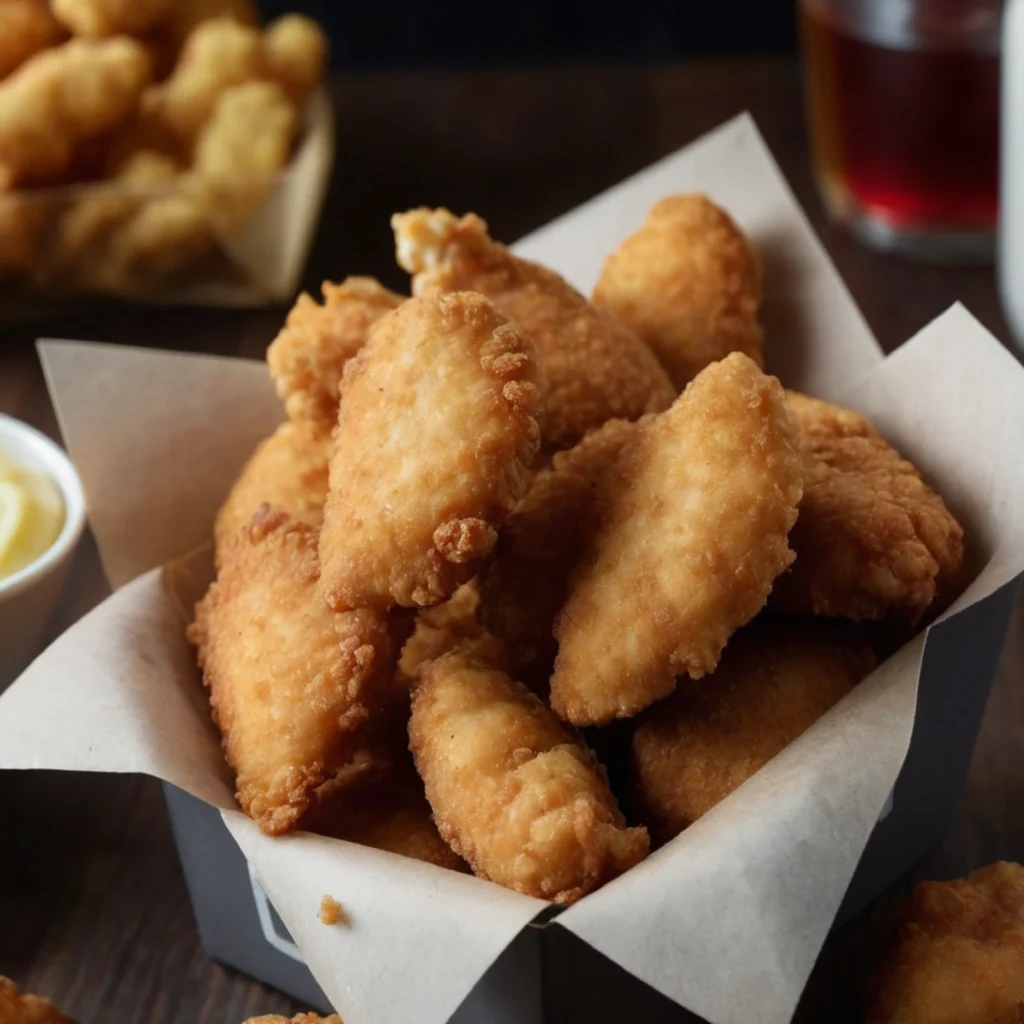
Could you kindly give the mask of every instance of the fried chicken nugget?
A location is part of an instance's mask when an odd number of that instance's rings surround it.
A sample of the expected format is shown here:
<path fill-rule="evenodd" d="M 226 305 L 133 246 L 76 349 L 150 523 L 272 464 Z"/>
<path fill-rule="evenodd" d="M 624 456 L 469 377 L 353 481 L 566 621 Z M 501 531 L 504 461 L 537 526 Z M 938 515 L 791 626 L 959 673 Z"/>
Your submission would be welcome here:
<path fill-rule="evenodd" d="M 246 222 L 266 200 L 274 175 L 287 165 L 298 126 L 298 111 L 283 89 L 274 82 L 253 81 L 225 88 L 216 101 L 208 122 L 198 136 L 194 153 L 197 198 L 201 200 L 206 216 L 221 233 L 228 233 Z"/>
<path fill-rule="evenodd" d="M 602 520 L 583 560 L 569 578 L 568 597 L 554 627 L 559 650 L 551 683 L 552 708 L 574 725 L 598 725 L 632 715 L 672 692 L 681 673 L 697 678 L 713 670 L 730 635 L 762 609 L 775 579 L 794 559 L 787 542 L 803 487 L 803 465 L 781 386 L 744 354 L 734 353 L 700 373 L 668 412 L 640 426 L 601 482 Z"/>
<path fill-rule="evenodd" d="M 948 882 L 920 883 L 905 907 L 898 944 L 890 960 L 882 966 L 873 981 L 867 1024 L 1019 1024 L 1024 1006 L 1024 869 L 1017 863 L 997 862 L 974 872 L 966 878 Z"/>
<path fill-rule="evenodd" d="M 760 617 L 731 638 L 716 670 L 698 681 L 684 681 L 672 696 L 648 709 L 632 740 L 633 785 L 638 811 L 658 843 L 667 842 L 728 796 L 833 706 L 874 668 L 876 658 L 869 644 L 852 632 L 827 621 Z"/>
<path fill-rule="evenodd" d="M 66 210 L 58 223 L 54 240 L 54 272 L 62 279 L 74 280 L 77 285 L 87 287 L 95 283 L 101 285 L 110 279 L 110 247 L 112 237 L 130 221 L 144 205 L 148 194 L 161 190 L 180 175 L 184 169 L 172 157 L 157 151 L 143 149 L 134 152 L 122 165 L 112 179 L 124 188 L 97 191 L 77 201 Z"/>
<path fill-rule="evenodd" d="M 437 605 L 475 574 L 481 560 L 493 550 L 497 528 L 524 494 L 528 467 L 539 447 L 543 381 L 531 340 L 481 295 L 459 292 L 435 298 L 411 299 L 378 321 L 366 345 L 346 367 L 320 547 L 325 599 L 335 608 Z"/>
<path fill-rule="evenodd" d="M 68 168 L 77 146 L 112 130 L 129 118 L 150 78 L 151 68 L 147 50 L 139 43 L 124 36 L 107 40 L 74 39 L 36 54 L 0 84 L 0 190 L 28 182 L 51 179 Z"/>
<path fill-rule="evenodd" d="M 60 1013 L 48 999 L 22 992 L 9 978 L 0 975 L 0 1020 L 5 1024 L 76 1024 L 71 1019 Z"/>
<path fill-rule="evenodd" d="M 395 624 L 367 609 L 335 614 L 324 606 L 317 593 L 317 531 L 280 511 L 266 508 L 255 516 L 252 525 L 223 552 L 217 578 L 196 608 L 196 618 L 186 634 L 196 647 L 215 720 L 221 731 L 227 760 L 236 772 L 239 803 L 267 834 L 277 834 L 296 827 L 310 803 L 313 790 L 337 772 L 351 758 L 359 726 L 365 722 L 379 692 L 392 677 L 400 642 Z"/>
<path fill-rule="evenodd" d="M 581 558 L 593 526 L 597 480 L 609 468 L 628 439 L 637 431 L 635 422 L 612 419 L 588 435 L 572 449 L 556 453 L 551 466 L 538 472 L 525 497 L 504 523 L 493 555 L 482 572 L 481 614 L 489 629 L 506 642 L 511 673 L 541 696 L 546 692 L 557 649 L 553 631 L 555 618 L 564 603 L 569 573 Z"/>
<path fill-rule="evenodd" d="M 650 346 L 678 390 L 686 386 L 703 368 L 736 350 L 763 364 L 763 332 L 757 316 L 762 296 L 762 269 L 757 252 L 726 211 L 701 194 L 682 194 L 663 198 L 650 209 L 644 225 L 606 258 L 592 297 L 595 305 L 607 310 Z"/>
<path fill-rule="evenodd" d="M 163 125 L 184 147 L 191 148 L 204 125 L 208 122 L 222 93 L 229 87 L 268 78 L 269 68 L 261 31 L 256 27 L 239 22 L 232 17 L 220 17 L 200 22 L 187 38 L 180 57 L 169 78 L 150 92 L 147 101 L 149 119 Z"/>
<path fill-rule="evenodd" d="M 476 874 L 522 893 L 567 905 L 633 866 L 647 855 L 650 841 L 644 828 L 627 828 L 601 769 L 593 757 L 530 691 L 471 651 L 459 648 L 422 666 L 415 691 L 409 728 L 410 745 L 441 835 L 471 866 Z"/>
<path fill-rule="evenodd" d="M 75 35 L 90 37 L 100 37 L 141 34 L 151 28 L 169 12 L 175 0 L 51 0 L 51 7 L 56 18 Z"/>
<path fill-rule="evenodd" d="M 964 531 L 939 496 L 922 480 L 916 468 L 883 440 L 865 418 L 850 410 L 806 398 L 795 402 L 792 393 L 787 400 L 801 431 L 801 446 L 807 460 L 804 497 L 790 541 L 797 555 L 793 568 L 778 580 L 771 605 L 785 611 L 868 620 L 896 617 L 916 624 L 943 586 L 957 579 L 962 568 Z"/>
<path fill-rule="evenodd" d="M 304 827 L 308 831 L 412 858 L 456 871 L 468 871 L 468 866 L 443 840 L 433 820 L 431 809 L 426 799 L 423 785 L 406 752 L 405 759 L 383 779 L 370 778 L 336 791 L 328 789 L 318 796 L 318 802 Z"/>
<path fill-rule="evenodd" d="M 663 410 L 672 403 L 676 392 L 651 351 L 630 331 L 594 307 L 555 272 L 519 258 L 488 236 L 486 223 L 473 213 L 458 219 L 446 209 L 431 210 L 422 208 L 392 217 L 398 263 L 414 275 L 413 290 L 415 295 L 435 295 L 466 288 L 485 294 L 527 331 L 536 343 L 549 386 L 543 445 L 551 450 L 571 447 L 592 429 L 613 418 L 637 419 L 645 413 Z"/>
<path fill-rule="evenodd" d="M 64 34 L 61 26 L 53 16 L 45 0 L 3 0 L 0 4 L 0 79 L 4 78 L 31 57 L 60 40 Z"/>
<path fill-rule="evenodd" d="M 323 304 L 319 303 L 307 293 L 300 294 L 279 333 L 267 350 L 267 362 L 270 375 L 291 419 L 323 423 L 331 430 L 337 421 L 342 374 L 347 363 L 365 344 L 372 325 L 404 301 L 404 297 L 389 291 L 371 277 L 348 277 L 340 285 L 325 281 L 322 285 Z"/>
<path fill-rule="evenodd" d="M 328 43 L 323 31 L 317 22 L 300 14 L 290 13 L 277 18 L 268 25 L 263 36 L 271 75 L 286 91 L 295 103 L 301 105 L 323 79 L 328 56 Z"/>
<path fill-rule="evenodd" d="M 219 557 L 249 523 L 264 503 L 283 509 L 293 518 L 317 529 L 321 526 L 328 485 L 328 468 L 332 445 L 330 433 L 310 424 L 289 421 L 280 425 L 272 435 L 260 443 L 244 467 L 217 514 L 214 527 L 215 545 Z"/>

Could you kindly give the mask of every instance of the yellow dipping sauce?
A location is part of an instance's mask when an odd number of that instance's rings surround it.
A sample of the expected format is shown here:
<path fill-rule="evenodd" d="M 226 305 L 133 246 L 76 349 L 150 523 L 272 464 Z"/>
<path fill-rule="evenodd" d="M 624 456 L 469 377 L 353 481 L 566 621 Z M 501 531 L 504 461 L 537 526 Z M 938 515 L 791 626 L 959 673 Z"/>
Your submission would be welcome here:
<path fill-rule="evenodd" d="M 6 453 L 0 449 L 0 579 L 10 576 L 42 556 L 54 543 L 62 530 L 65 519 L 65 507 L 62 493 L 54 481 L 45 474 L 18 463 Z"/>

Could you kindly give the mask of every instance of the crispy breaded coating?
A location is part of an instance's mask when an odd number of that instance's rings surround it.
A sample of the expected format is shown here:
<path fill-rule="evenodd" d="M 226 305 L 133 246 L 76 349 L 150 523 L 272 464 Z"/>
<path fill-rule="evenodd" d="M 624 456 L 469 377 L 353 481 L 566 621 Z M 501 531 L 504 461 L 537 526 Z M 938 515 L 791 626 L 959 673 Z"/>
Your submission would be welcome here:
<path fill-rule="evenodd" d="M 414 295 L 435 295 L 467 288 L 487 295 L 530 334 L 536 344 L 550 388 L 543 439 L 546 449 L 570 448 L 588 432 L 612 418 L 638 419 L 641 415 L 666 409 L 675 397 L 675 389 L 649 349 L 632 332 L 595 307 L 552 270 L 518 258 L 488 236 L 486 223 L 473 213 L 458 219 L 447 210 L 422 208 L 392 217 L 398 263 L 413 275 Z"/>
<path fill-rule="evenodd" d="M 414 629 L 402 650 L 396 675 L 396 684 L 410 691 L 419 668 L 424 662 L 438 658 L 458 645 L 471 644 L 475 650 L 492 664 L 505 668 L 508 654 L 502 641 L 487 630 L 480 618 L 480 587 L 478 581 L 474 579 L 458 588 L 450 599 L 442 604 L 420 609 L 416 612 Z"/>
<path fill-rule="evenodd" d="M 884 441 L 862 417 L 845 410 L 848 416 L 811 419 L 797 414 L 806 466 L 805 491 L 791 541 L 797 557 L 792 569 L 778 580 L 772 599 L 773 607 L 787 611 L 868 620 L 894 617 L 917 623 L 942 586 L 958 578 L 963 562 L 963 530 L 939 496 L 921 478 L 915 467 Z"/>
<path fill-rule="evenodd" d="M 672 692 L 681 673 L 697 678 L 714 670 L 727 639 L 763 607 L 775 579 L 794 559 L 787 542 L 803 487 L 802 460 L 781 387 L 744 354 L 734 353 L 701 372 L 669 411 L 640 426 L 601 482 L 602 522 L 581 563 L 571 574 L 567 599 L 554 627 L 559 649 L 551 685 L 552 708 L 575 725 L 593 725 L 632 715 Z"/>
<path fill-rule="evenodd" d="M 531 340 L 480 294 L 458 293 L 407 301 L 376 323 L 364 348 L 346 366 L 320 549 L 323 567 L 322 592 L 333 608 L 433 605 L 444 600 L 473 575 L 494 546 L 497 529 L 525 491 L 527 469 L 539 447 L 543 381 Z"/>
<path fill-rule="evenodd" d="M 580 558 L 595 524 L 595 491 L 599 477 L 608 469 L 627 440 L 636 432 L 636 423 L 612 419 L 588 435 L 572 449 L 556 453 L 551 466 L 538 471 L 526 495 L 504 523 L 493 555 L 482 572 L 482 615 L 489 628 L 506 642 L 511 673 L 542 697 L 546 692 L 557 649 L 553 631 L 555 618 L 565 600 L 568 575 Z"/>
<path fill-rule="evenodd" d="M 370 778 L 336 791 L 327 790 L 319 799 L 304 827 L 308 831 L 412 858 L 456 871 L 468 871 L 467 865 L 443 840 L 434 823 L 423 785 L 412 764 L 407 751 L 403 749 L 404 759 L 384 778 Z"/>
<path fill-rule="evenodd" d="M 476 874 L 528 895 L 568 905 L 631 867 L 647 856 L 649 844 L 645 828 L 627 828 L 598 762 L 529 690 L 470 651 L 458 649 L 421 666 L 409 726 L 410 745 L 441 835 L 470 865 Z"/>
<path fill-rule="evenodd" d="M 201 22 L 187 38 L 180 57 L 169 78 L 153 90 L 148 98 L 152 118 L 167 128 L 181 144 L 190 148 L 210 118 L 222 93 L 229 87 L 267 78 L 269 70 L 262 35 L 257 27 L 243 24 L 231 17 L 219 17 Z"/>
<path fill-rule="evenodd" d="M 291 419 L 324 423 L 329 430 L 336 424 L 342 375 L 347 361 L 364 346 L 371 326 L 383 316 L 400 305 L 404 297 L 389 291 L 371 277 L 348 277 L 340 285 L 326 281 L 322 284 L 323 304 L 306 293 L 301 293 L 278 334 L 267 350 L 267 362 L 270 375 Z"/>
<path fill-rule="evenodd" d="M 1017 863 L 997 862 L 974 872 L 962 880 L 920 883 L 904 908 L 898 946 L 873 979 L 867 1024 L 1020 1024 L 1024 1006 L 1024 869 Z"/>
<path fill-rule="evenodd" d="M 787 405 L 792 419 L 799 429 L 802 436 L 809 438 L 820 437 L 876 437 L 877 432 L 868 419 L 854 410 L 791 390 L 786 390 Z"/>
<path fill-rule="evenodd" d="M 61 25 L 57 22 L 45 0 L 3 0 L 0 4 L 0 79 L 4 78 L 31 57 L 60 40 L 64 34 Z"/>
<path fill-rule="evenodd" d="M 195 646 L 228 762 L 236 772 L 239 803 L 265 833 L 276 834 L 295 828 L 308 807 L 313 790 L 345 765 L 352 754 L 358 729 L 366 720 L 379 692 L 391 680 L 400 642 L 387 618 L 365 609 L 340 614 L 326 609 L 317 592 L 317 534 L 314 528 L 291 519 L 284 511 L 264 508 L 245 532 L 221 554 L 218 577 L 196 608 L 196 618 L 187 635 Z"/>
<path fill-rule="evenodd" d="M 0 975 L 0 1020 L 5 1024 L 76 1024 L 71 1019 L 60 1013 L 48 999 L 22 992 L 9 978 Z"/>
<path fill-rule="evenodd" d="M 762 268 L 756 250 L 727 213 L 703 194 L 683 194 L 666 197 L 650 208 L 644 225 L 606 258 L 592 298 L 596 306 L 606 309 L 650 346 L 678 390 L 682 388 L 706 366 L 737 350 L 763 364 L 763 332 L 757 316 L 762 296 Z"/>
<path fill-rule="evenodd" d="M 667 842 L 735 790 L 833 706 L 874 668 L 875 657 L 870 645 L 852 631 L 822 620 L 761 617 L 737 633 L 729 642 L 715 671 L 697 681 L 683 680 L 674 694 L 648 709 L 632 740 L 632 775 L 638 813 L 658 843 Z"/>
<path fill-rule="evenodd" d="M 0 83 L 0 191 L 16 185 L 51 180 L 69 167 L 78 146 L 116 128 L 130 117 L 150 77 L 151 69 L 147 50 L 135 40 L 120 37 L 107 40 L 74 39 L 36 54 Z"/>
<path fill-rule="evenodd" d="M 280 425 L 272 435 L 260 443 L 242 470 L 217 514 L 214 527 L 215 545 L 219 557 L 265 503 L 282 509 L 295 519 L 318 529 L 322 521 L 328 483 L 328 468 L 332 445 L 331 436 L 316 425 L 289 421 Z"/>
<path fill-rule="evenodd" d="M 135 35 L 147 31 L 163 18 L 171 8 L 175 0 L 51 0 L 51 7 L 56 18 L 75 35 L 91 37 L 103 37 L 119 35 Z"/>
<path fill-rule="evenodd" d="M 300 14 L 290 13 L 278 17 L 266 27 L 264 39 L 270 73 L 296 103 L 301 105 L 323 79 L 328 58 L 328 42 L 322 29 L 317 22 Z"/>

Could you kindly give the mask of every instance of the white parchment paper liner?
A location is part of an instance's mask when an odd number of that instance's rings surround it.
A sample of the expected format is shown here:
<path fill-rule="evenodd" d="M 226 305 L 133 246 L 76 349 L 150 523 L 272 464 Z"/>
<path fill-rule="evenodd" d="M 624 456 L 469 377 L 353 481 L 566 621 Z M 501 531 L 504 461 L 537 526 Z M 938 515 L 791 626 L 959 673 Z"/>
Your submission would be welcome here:
<path fill-rule="evenodd" d="M 485 970 L 544 905 L 478 880 L 357 846 L 303 834 L 270 840 L 235 809 L 231 784 L 182 630 L 191 604 L 210 576 L 209 554 L 184 554 L 207 540 L 214 511 L 255 442 L 270 431 L 281 415 L 262 364 L 99 345 L 54 342 L 41 345 L 41 355 L 68 446 L 81 472 L 104 564 L 119 591 L 55 642 L 0 701 L 0 767 L 147 773 L 171 782 L 219 808 L 329 998 L 350 1024 L 442 1024 Z M 917 637 L 791 747 L 691 829 L 639 867 L 559 916 L 558 922 L 672 999 L 718 1024 L 788 1020 L 878 814 L 903 762 L 913 725 L 917 683 L 926 636 Z M 872 416 L 882 431 L 922 467 L 969 525 L 981 573 L 947 616 L 995 591 L 1024 568 L 1024 528 L 1014 520 L 1024 498 L 1017 448 L 1024 433 L 1024 371 L 965 311 L 956 307 L 884 362 L 875 341 L 799 210 L 749 119 L 743 116 L 521 242 L 519 251 L 557 267 L 584 289 L 593 284 L 601 256 L 638 224 L 650 203 L 672 191 L 701 189 L 728 207 L 766 253 L 770 360 L 787 384 L 848 401 Z M 324 893 L 340 900 L 352 923 L 326 928 L 315 917 Z"/>

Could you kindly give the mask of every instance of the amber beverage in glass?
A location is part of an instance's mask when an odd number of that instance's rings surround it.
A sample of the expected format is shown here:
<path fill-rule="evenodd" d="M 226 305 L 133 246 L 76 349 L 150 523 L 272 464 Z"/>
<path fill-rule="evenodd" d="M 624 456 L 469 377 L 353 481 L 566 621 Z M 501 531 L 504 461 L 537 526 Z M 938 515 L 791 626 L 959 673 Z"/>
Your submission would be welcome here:
<path fill-rule="evenodd" d="M 800 11 L 810 138 L 816 179 L 830 213 L 869 244 L 935 260 L 990 260 L 998 214 L 999 148 L 999 30 L 1001 0 L 802 0 Z"/>

